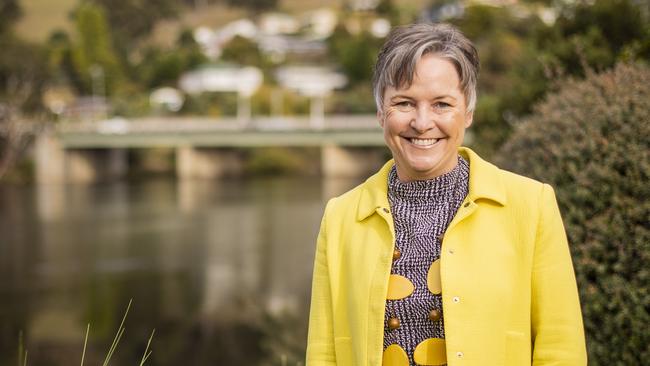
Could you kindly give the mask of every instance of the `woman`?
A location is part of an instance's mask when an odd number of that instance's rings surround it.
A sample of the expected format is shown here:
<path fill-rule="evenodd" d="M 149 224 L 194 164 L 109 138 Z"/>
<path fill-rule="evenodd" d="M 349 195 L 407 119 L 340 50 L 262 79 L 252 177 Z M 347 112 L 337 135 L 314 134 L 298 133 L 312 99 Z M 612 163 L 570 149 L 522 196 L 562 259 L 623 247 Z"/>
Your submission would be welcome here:
<path fill-rule="evenodd" d="M 373 83 L 380 124 L 394 159 L 364 183 L 327 204 L 318 238 L 314 272 L 307 355 L 307 365 L 581 365 L 587 364 L 579 300 L 566 237 L 552 187 L 505 171 L 481 159 L 472 150 L 460 147 L 466 127 L 471 126 L 476 99 L 476 84 L 479 62 L 475 47 L 456 29 L 448 25 L 417 24 L 398 28 L 392 31 L 378 56 Z"/>

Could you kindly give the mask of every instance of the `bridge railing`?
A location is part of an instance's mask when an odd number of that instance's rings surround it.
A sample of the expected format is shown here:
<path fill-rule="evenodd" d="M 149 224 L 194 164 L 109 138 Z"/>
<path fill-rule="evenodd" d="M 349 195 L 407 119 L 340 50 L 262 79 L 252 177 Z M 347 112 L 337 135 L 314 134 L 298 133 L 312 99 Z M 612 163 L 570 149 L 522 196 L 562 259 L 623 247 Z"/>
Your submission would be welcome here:
<path fill-rule="evenodd" d="M 308 117 L 294 116 L 268 117 L 260 117 L 254 118 L 244 123 L 236 118 L 186 117 L 147 117 L 134 119 L 114 118 L 92 122 L 59 123 L 56 130 L 61 134 L 78 133 L 119 134 L 205 132 L 230 131 L 282 131 L 335 130 L 375 130 L 380 128 L 375 115 L 331 115 L 326 117 L 322 128 L 313 128 Z"/>

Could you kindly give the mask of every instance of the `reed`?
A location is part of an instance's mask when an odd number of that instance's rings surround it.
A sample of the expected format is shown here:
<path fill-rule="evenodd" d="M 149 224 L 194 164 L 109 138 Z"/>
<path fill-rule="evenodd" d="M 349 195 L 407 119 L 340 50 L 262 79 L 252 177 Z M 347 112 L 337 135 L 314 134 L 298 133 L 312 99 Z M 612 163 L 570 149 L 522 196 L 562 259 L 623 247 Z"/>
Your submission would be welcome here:
<path fill-rule="evenodd" d="M 28 351 L 25 349 L 24 344 L 23 333 L 21 330 L 19 333 L 18 358 L 18 366 L 25 366 L 27 363 Z"/>
<path fill-rule="evenodd" d="M 110 347 L 107 353 L 106 357 L 102 366 L 108 366 L 114 352 L 125 331 L 124 324 L 132 303 L 132 299 L 130 299 L 123 317 L 116 334 Z"/>
<path fill-rule="evenodd" d="M 116 350 L 119 343 L 125 331 L 124 325 L 132 303 L 132 299 L 130 299 L 122 319 L 103 362 L 102 366 L 108 366 L 111 359 Z M 28 352 L 24 345 L 23 332 L 19 331 L 18 354 L 18 366 L 27 366 L 27 362 Z M 150 349 L 151 343 L 155 333 L 155 329 L 153 329 L 148 341 L 142 357 L 138 366 L 143 366 L 152 353 Z M 90 322 L 87 325 L 81 358 L 80 366 L 83 366 L 86 353 L 90 328 Z"/>
<path fill-rule="evenodd" d="M 143 366 L 146 361 L 152 353 L 152 351 L 149 351 L 149 348 L 155 332 L 155 328 L 154 328 L 150 336 L 146 347 L 141 360 L 139 366 Z"/>

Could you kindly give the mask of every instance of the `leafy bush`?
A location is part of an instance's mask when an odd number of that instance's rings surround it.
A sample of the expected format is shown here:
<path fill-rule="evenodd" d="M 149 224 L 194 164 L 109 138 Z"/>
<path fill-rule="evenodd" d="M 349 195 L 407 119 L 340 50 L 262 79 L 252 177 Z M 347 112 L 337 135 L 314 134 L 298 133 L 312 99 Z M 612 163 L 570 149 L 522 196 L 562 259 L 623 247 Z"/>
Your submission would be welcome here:
<path fill-rule="evenodd" d="M 311 154 L 307 149 L 294 149 L 286 147 L 268 147 L 264 148 L 254 149 L 249 152 L 249 158 L 245 168 L 246 173 L 252 175 L 269 175 L 267 176 L 306 173 L 309 171 L 309 157 L 314 154 L 312 150 Z"/>
<path fill-rule="evenodd" d="M 559 82 L 557 91 L 536 107 L 534 113 L 519 124 L 497 159 L 506 168 L 550 183 L 555 187 L 571 246 L 581 299 L 591 365 L 640 365 L 650 359 L 650 333 L 647 328 L 650 323 L 650 295 L 648 291 L 650 254 L 650 183 L 650 67 L 642 65 L 619 64 L 612 70 L 597 75 L 588 70 L 586 79 Z"/>

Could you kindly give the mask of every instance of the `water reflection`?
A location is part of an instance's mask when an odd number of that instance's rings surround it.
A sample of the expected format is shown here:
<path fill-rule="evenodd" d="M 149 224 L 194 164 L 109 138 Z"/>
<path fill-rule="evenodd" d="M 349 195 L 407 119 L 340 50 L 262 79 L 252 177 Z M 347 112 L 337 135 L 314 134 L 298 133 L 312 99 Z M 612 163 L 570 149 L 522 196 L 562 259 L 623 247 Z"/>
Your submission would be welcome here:
<path fill-rule="evenodd" d="M 30 365 L 69 365 L 80 361 L 86 324 L 92 323 L 86 364 L 102 363 L 130 297 L 134 300 L 125 326 L 126 330 L 111 364 L 138 364 L 151 330 L 156 328 L 150 365 L 208 364 L 227 365 L 254 365 L 297 364 L 303 357 L 315 235 L 326 199 L 357 184 L 358 180 L 321 181 L 313 178 L 287 179 L 274 178 L 239 181 L 177 181 L 168 179 L 86 186 L 69 185 L 24 187 L 0 185 L 0 364 L 16 363 L 19 331 L 24 330 Z"/>

